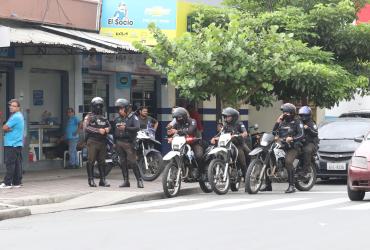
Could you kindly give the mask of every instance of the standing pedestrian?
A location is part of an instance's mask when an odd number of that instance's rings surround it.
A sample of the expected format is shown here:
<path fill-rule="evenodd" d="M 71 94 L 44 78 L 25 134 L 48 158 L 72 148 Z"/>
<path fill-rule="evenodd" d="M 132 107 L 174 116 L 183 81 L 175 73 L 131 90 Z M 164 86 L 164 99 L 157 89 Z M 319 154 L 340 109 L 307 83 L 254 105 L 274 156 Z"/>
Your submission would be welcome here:
<path fill-rule="evenodd" d="M 73 108 L 68 108 L 67 111 L 68 120 L 65 132 L 65 138 L 68 143 L 69 151 L 69 163 L 68 168 L 72 169 L 74 168 L 78 168 L 79 166 L 79 161 L 77 155 L 77 144 L 79 140 L 79 136 L 78 131 L 80 125 L 80 121 L 78 117 L 76 116 Z"/>
<path fill-rule="evenodd" d="M 156 131 L 158 127 L 158 121 L 152 117 L 148 115 L 148 107 L 144 106 L 143 106 L 139 108 L 139 116 L 138 116 L 140 124 L 140 129 L 143 129 L 148 131 L 151 135 L 155 136 Z"/>
<path fill-rule="evenodd" d="M 20 187 L 22 179 L 22 152 L 24 133 L 24 118 L 20 110 L 20 103 L 17 99 L 13 99 L 9 101 L 9 108 L 11 115 L 7 122 L 2 126 L 2 128 L 5 134 L 4 137 L 4 156 L 6 168 L 6 174 L 4 180 L 2 184 L 0 184 L 0 188 Z"/>

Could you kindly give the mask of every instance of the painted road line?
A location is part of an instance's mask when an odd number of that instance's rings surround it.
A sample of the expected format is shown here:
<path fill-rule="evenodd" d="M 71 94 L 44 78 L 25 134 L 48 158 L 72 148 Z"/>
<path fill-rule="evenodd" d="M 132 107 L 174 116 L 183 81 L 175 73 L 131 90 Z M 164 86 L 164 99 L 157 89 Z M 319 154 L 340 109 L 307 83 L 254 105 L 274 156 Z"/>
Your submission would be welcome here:
<path fill-rule="evenodd" d="M 206 202 L 204 202 L 196 204 L 182 206 L 172 207 L 174 208 L 157 209 L 146 211 L 149 212 L 171 212 L 188 211 L 204 209 L 210 208 L 218 206 L 227 205 L 244 202 L 250 202 L 254 200 L 252 199 L 223 199 L 225 200 L 221 200 Z"/>
<path fill-rule="evenodd" d="M 307 203 L 302 204 L 293 206 L 280 208 L 278 209 L 273 209 L 276 210 L 293 211 L 297 211 L 311 209 L 333 205 L 348 202 L 348 198 L 336 198 L 338 199 L 333 199 L 322 201 Z"/>
<path fill-rule="evenodd" d="M 128 204 L 116 207 L 102 208 L 93 209 L 86 211 L 89 212 L 112 212 L 130 210 L 148 208 L 159 207 L 161 206 L 172 205 L 185 202 L 194 201 L 198 199 L 186 199 L 180 198 L 182 199 L 168 199 L 150 202 L 148 202 L 137 204 Z"/>
<path fill-rule="evenodd" d="M 273 200 L 257 202 L 249 204 L 240 205 L 236 206 L 227 207 L 215 209 L 210 210 L 212 211 L 238 211 L 250 209 L 254 208 L 258 208 L 262 207 L 269 206 L 294 202 L 300 201 L 308 199 L 309 198 L 285 198 L 283 199 Z"/>

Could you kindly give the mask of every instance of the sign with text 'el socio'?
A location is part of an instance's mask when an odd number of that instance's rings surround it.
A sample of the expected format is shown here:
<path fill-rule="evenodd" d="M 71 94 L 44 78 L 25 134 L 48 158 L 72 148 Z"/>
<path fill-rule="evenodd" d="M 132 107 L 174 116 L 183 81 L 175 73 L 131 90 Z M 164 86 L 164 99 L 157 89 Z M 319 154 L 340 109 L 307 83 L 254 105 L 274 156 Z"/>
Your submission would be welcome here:
<path fill-rule="evenodd" d="M 176 37 L 177 0 L 103 0 L 101 23 L 101 27 L 100 34 L 110 36 L 122 40 L 130 42 L 135 41 L 139 41 L 147 45 L 151 45 L 155 44 L 155 41 L 147 28 L 150 23 L 154 23 L 170 38 Z"/>

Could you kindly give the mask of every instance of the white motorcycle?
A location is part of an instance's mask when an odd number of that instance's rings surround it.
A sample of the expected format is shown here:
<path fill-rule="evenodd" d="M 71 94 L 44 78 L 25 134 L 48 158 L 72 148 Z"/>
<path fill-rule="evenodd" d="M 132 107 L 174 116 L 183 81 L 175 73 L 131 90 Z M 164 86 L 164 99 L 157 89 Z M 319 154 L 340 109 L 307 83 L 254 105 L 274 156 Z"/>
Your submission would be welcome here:
<path fill-rule="evenodd" d="M 220 137 L 218 142 L 218 146 L 214 148 L 207 154 L 213 157 L 208 167 L 208 179 L 214 192 L 220 195 L 225 194 L 231 189 L 233 191 L 238 191 L 242 175 L 242 171 L 240 167 L 237 163 L 238 155 L 238 150 L 236 146 L 232 143 L 232 138 L 239 135 L 233 135 L 230 133 L 223 133 Z"/>
<path fill-rule="evenodd" d="M 156 144 L 160 145 L 161 143 L 155 139 L 154 135 L 150 134 L 148 130 L 141 130 L 137 132 L 136 143 L 136 148 L 138 160 L 138 164 L 141 176 L 142 176 L 143 180 L 148 181 L 152 181 L 156 179 L 161 173 L 163 169 L 163 161 L 161 153 L 155 148 Z"/>
<path fill-rule="evenodd" d="M 163 188 L 165 195 L 169 198 L 177 196 L 180 190 L 181 184 L 182 181 L 187 182 L 198 182 L 202 190 L 206 193 L 212 192 L 211 187 L 207 179 L 206 171 L 201 167 L 197 164 L 194 153 L 190 145 L 200 139 L 189 136 L 182 136 L 176 135 L 172 138 L 170 138 L 172 150 L 163 157 L 163 161 L 168 161 L 164 169 L 162 177 L 162 182 Z"/>

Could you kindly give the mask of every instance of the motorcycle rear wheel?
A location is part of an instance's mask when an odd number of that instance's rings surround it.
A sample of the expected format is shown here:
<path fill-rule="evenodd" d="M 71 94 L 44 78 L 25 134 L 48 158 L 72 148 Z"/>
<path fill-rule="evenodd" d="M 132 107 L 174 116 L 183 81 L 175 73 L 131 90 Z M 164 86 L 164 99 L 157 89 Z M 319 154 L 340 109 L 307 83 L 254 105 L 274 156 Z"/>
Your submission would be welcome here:
<path fill-rule="evenodd" d="M 178 171 L 181 171 L 179 167 L 176 163 L 175 161 L 170 161 L 165 167 L 163 172 L 162 179 L 162 183 L 163 189 L 165 196 L 169 198 L 176 197 L 178 194 L 180 190 L 181 186 L 181 177 L 180 175 L 179 181 L 180 182 L 176 183 L 177 175 L 178 175 Z"/>
<path fill-rule="evenodd" d="M 263 183 L 264 177 L 265 179 L 265 175 L 264 173 L 262 178 L 259 178 L 261 174 L 261 172 L 263 168 L 263 162 L 260 158 L 256 158 L 251 161 L 251 162 L 246 173 L 245 180 L 245 192 L 247 192 L 250 194 L 257 194 L 259 191 Z"/>
<path fill-rule="evenodd" d="M 297 170 L 296 173 L 297 177 L 295 183 L 295 187 L 300 191 L 308 191 L 312 189 L 316 182 L 317 175 L 315 166 L 312 164 L 311 163 L 310 167 L 305 175 L 306 176 L 300 176 L 300 173 L 297 171 L 304 171 L 303 169 L 301 170 Z"/>
<path fill-rule="evenodd" d="M 224 161 L 220 159 L 214 159 L 210 162 L 208 170 L 208 179 L 213 191 L 218 194 L 221 195 L 225 194 L 229 191 L 230 185 L 230 177 L 228 172 L 225 173 L 225 171 L 226 165 Z M 226 179 L 224 182 L 224 176 L 226 173 Z"/>
<path fill-rule="evenodd" d="M 161 173 L 162 173 L 163 169 L 163 160 L 162 155 L 158 152 L 151 152 L 147 154 L 148 169 L 146 169 L 145 165 L 145 161 L 143 156 L 140 157 L 138 161 L 138 165 L 139 167 L 140 173 L 144 181 L 152 181 L 158 178 Z"/>

